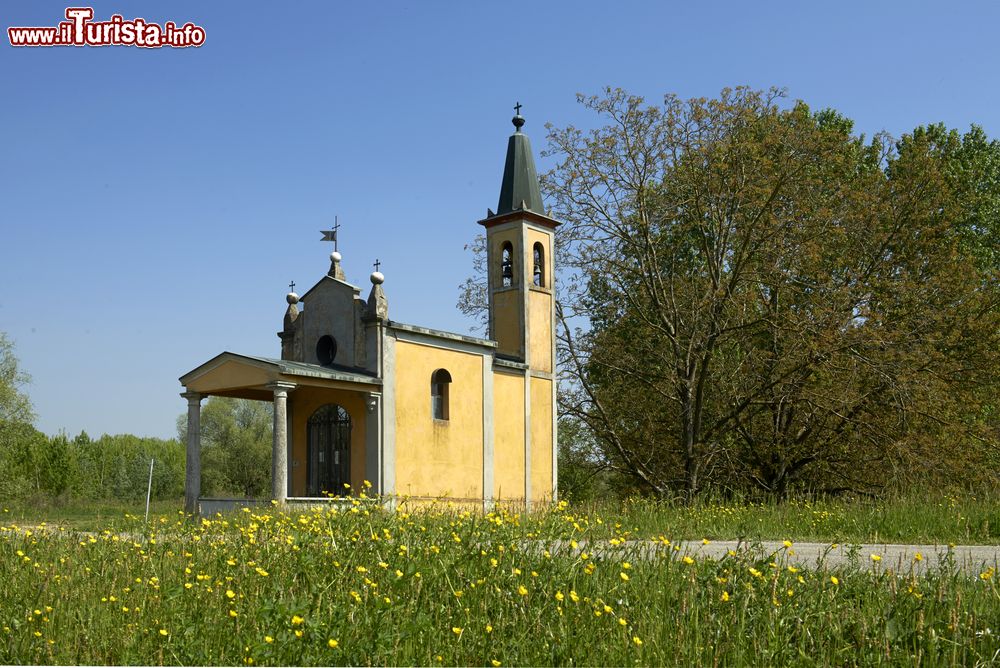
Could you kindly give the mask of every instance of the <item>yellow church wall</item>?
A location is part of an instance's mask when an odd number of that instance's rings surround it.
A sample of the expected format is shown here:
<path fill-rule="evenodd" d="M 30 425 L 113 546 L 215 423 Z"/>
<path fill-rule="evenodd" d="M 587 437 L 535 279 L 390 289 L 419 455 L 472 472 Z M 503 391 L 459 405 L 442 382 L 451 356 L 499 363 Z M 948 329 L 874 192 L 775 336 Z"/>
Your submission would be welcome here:
<path fill-rule="evenodd" d="M 483 356 L 397 340 L 395 347 L 395 404 L 396 408 L 395 485 L 397 495 L 420 497 L 448 497 L 456 499 L 481 499 L 483 474 Z M 452 379 L 448 390 L 449 400 L 448 420 L 434 420 L 431 414 L 430 379 L 436 369 L 447 369 Z"/>
<path fill-rule="evenodd" d="M 531 487 L 533 504 L 544 504 L 552 500 L 552 380 L 533 377 L 531 381 L 531 436 L 532 440 L 531 457 Z"/>
<path fill-rule="evenodd" d="M 533 285 L 533 276 L 529 276 L 528 310 L 530 341 L 529 345 L 531 365 L 533 369 L 549 373 L 553 372 L 552 347 L 552 288 L 553 262 L 551 250 L 551 235 L 529 228 L 526 232 L 526 261 L 533 270 L 534 254 L 534 245 L 539 242 L 544 250 L 543 284 L 540 288 Z"/>
<path fill-rule="evenodd" d="M 551 373 L 553 369 L 552 364 L 552 325 L 551 320 L 552 294 L 531 288 L 529 295 L 530 339 L 530 363 L 532 368 L 536 370 Z"/>
<path fill-rule="evenodd" d="M 523 308 L 522 302 L 523 296 L 519 289 L 524 283 L 527 274 L 519 227 L 512 227 L 508 229 L 492 230 L 488 238 L 492 248 L 492 265 L 489 269 L 493 276 L 492 285 L 497 286 L 493 294 L 492 336 L 497 341 L 499 353 L 523 359 L 525 352 L 522 347 L 523 343 L 523 336 L 521 324 Z M 502 284 L 502 248 L 506 242 L 511 242 L 512 252 L 514 284 L 509 288 L 501 288 Z"/>
<path fill-rule="evenodd" d="M 350 482 L 354 494 L 361 490 L 365 477 L 365 469 L 366 409 L 364 397 L 358 393 L 314 388 L 300 387 L 289 393 L 289 402 L 292 418 L 291 433 L 292 449 L 289 461 L 292 486 L 292 496 L 305 496 L 307 491 L 308 453 L 308 420 L 317 409 L 326 404 L 333 403 L 342 406 L 351 417 Z M 292 467 L 292 462 L 298 463 Z"/>
<path fill-rule="evenodd" d="M 496 500 L 523 500 L 525 486 L 524 447 L 524 376 L 504 373 L 494 373 L 494 486 L 493 495 Z"/>
<path fill-rule="evenodd" d="M 522 293 L 516 289 L 509 289 L 505 291 L 494 293 L 494 333 L 498 346 L 498 352 L 520 358 L 523 357 L 521 322 L 520 318 Z"/>

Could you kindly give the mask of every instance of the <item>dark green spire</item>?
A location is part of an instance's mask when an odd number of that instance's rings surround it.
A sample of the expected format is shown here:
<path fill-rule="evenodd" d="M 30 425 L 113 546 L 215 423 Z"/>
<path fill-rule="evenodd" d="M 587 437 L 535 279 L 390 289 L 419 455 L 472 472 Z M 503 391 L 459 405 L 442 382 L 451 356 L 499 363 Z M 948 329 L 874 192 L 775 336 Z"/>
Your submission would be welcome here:
<path fill-rule="evenodd" d="M 525 122 L 524 118 L 518 113 L 512 120 L 516 130 L 509 139 L 501 189 L 496 216 L 523 209 L 544 215 L 545 213 L 540 192 L 539 183 L 528 137 L 520 131 Z M 520 103 L 514 109 L 519 112 Z"/>

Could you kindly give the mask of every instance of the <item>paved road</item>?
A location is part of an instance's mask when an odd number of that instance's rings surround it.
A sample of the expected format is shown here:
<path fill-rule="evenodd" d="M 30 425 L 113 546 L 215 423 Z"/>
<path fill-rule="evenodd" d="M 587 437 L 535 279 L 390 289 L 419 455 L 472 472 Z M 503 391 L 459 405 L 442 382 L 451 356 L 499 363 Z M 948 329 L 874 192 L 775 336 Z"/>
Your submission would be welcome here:
<path fill-rule="evenodd" d="M 959 545 L 865 544 L 795 543 L 790 547 L 779 541 L 768 541 L 752 543 L 733 541 L 680 541 L 668 546 L 649 542 L 629 541 L 616 546 L 608 542 L 579 544 L 577 550 L 591 552 L 597 557 L 610 558 L 650 558 L 660 551 L 671 550 L 679 558 L 688 555 L 695 559 L 710 558 L 718 560 L 725 558 L 732 552 L 745 554 L 760 558 L 774 558 L 789 564 L 811 569 L 851 566 L 874 570 L 921 574 L 943 565 L 953 565 L 973 574 L 979 574 L 992 568 L 1000 578 L 1000 545 Z"/>

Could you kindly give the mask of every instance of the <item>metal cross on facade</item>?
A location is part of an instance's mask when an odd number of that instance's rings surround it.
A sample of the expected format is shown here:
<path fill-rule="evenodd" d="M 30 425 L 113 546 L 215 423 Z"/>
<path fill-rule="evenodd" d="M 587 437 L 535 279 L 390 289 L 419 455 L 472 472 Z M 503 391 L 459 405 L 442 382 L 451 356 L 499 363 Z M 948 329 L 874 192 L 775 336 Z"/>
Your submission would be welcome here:
<path fill-rule="evenodd" d="M 515 106 L 515 111 L 517 115 L 520 115 L 520 110 L 522 106 L 518 101 Z"/>
<path fill-rule="evenodd" d="M 339 252 L 338 243 L 338 231 L 340 226 L 337 215 L 335 218 L 335 223 L 332 229 L 328 231 L 320 230 L 323 235 L 322 241 L 330 241 L 334 243 L 334 250 Z"/>
<path fill-rule="evenodd" d="M 380 262 L 377 258 L 376 261 L 374 263 L 375 271 L 378 272 L 380 267 Z"/>

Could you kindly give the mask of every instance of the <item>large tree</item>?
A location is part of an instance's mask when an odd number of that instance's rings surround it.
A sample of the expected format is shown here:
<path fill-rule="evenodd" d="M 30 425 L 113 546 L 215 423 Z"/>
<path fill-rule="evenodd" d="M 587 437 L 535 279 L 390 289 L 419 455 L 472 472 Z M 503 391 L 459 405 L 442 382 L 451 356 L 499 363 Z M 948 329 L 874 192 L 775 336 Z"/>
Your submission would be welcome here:
<path fill-rule="evenodd" d="M 998 316 L 994 292 L 985 288 L 983 254 L 968 253 L 970 234 L 956 234 L 971 212 L 929 133 L 913 133 L 900 151 L 884 136 L 867 143 L 851 133 L 851 122 L 832 112 L 811 113 L 804 104 L 782 105 L 779 91 L 725 90 L 718 99 L 682 101 L 669 95 L 659 107 L 615 89 L 580 101 L 609 122 L 588 134 L 574 128 L 550 130 L 550 151 L 560 162 L 544 181 L 558 218 L 564 221 L 560 265 L 575 278 L 560 295 L 561 364 L 569 379 L 562 391 L 562 413 L 587 425 L 611 463 L 657 493 L 692 497 L 709 486 L 751 488 L 782 495 L 797 483 L 824 489 L 876 490 L 890 473 L 966 463 L 957 445 L 984 438 L 967 419 L 997 367 Z M 952 443 L 931 442 L 947 426 Z"/>

